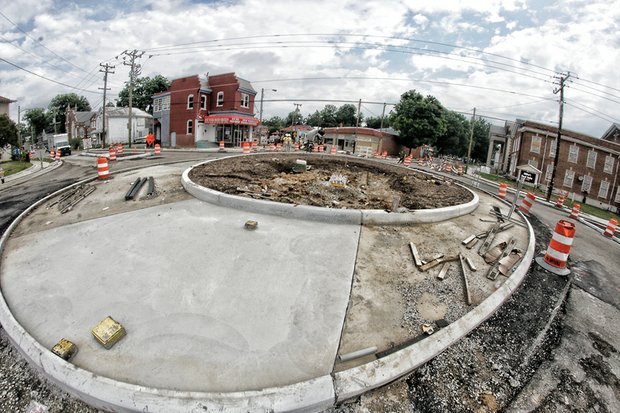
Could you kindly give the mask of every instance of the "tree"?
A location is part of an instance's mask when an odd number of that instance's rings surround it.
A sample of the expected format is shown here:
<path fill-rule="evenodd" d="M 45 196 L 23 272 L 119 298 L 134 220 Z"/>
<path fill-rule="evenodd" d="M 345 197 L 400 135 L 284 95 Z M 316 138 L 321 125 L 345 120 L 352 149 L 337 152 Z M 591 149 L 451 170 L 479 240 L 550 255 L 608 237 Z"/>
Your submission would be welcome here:
<path fill-rule="evenodd" d="M 434 145 L 439 137 L 445 134 L 446 128 L 444 117 L 445 109 L 435 97 L 431 96 L 424 97 L 419 93 L 414 90 L 403 93 L 399 102 L 395 105 L 392 121 L 392 126 L 399 131 L 401 143 L 411 148 L 417 147 L 423 144 L 429 144 Z"/>
<path fill-rule="evenodd" d="M 477 118 L 473 123 L 474 127 L 473 132 L 473 144 L 471 157 L 480 161 L 486 160 L 489 143 L 489 138 L 490 124 L 485 120 L 481 118 Z"/>
<path fill-rule="evenodd" d="M 336 119 L 336 114 L 337 108 L 333 105 L 325 105 L 323 109 L 320 111 L 320 115 L 321 121 L 319 126 L 324 128 L 327 127 L 334 127 L 339 125 Z"/>
<path fill-rule="evenodd" d="M 470 131 L 470 122 L 461 114 L 451 111 L 446 111 L 444 115 L 446 126 L 446 130 L 444 134 L 438 137 L 435 145 L 440 153 L 450 155 L 455 155 L 461 157 L 467 155 Z"/>
<path fill-rule="evenodd" d="M 262 123 L 269 128 L 269 134 L 271 134 L 278 130 L 283 128 L 284 126 L 284 121 L 281 117 L 277 116 L 272 116 L 270 119 L 266 120 L 264 119 Z"/>
<path fill-rule="evenodd" d="M 381 117 L 367 117 L 365 121 L 368 128 L 378 129 L 380 128 L 382 123 L 381 121 Z M 384 128 L 389 127 L 389 119 L 388 117 L 384 117 L 383 126 Z"/>
<path fill-rule="evenodd" d="M 33 135 L 33 142 L 35 142 L 34 137 L 40 135 L 43 131 L 47 130 L 49 126 L 50 118 L 43 108 L 37 108 L 29 110 L 23 117 L 28 125 L 28 129 Z"/>
<path fill-rule="evenodd" d="M 336 121 L 338 125 L 342 124 L 344 126 L 356 126 L 357 119 L 356 114 L 357 113 L 356 106 L 352 104 L 344 104 L 339 107 L 335 114 L 336 118 Z M 360 115 L 360 123 L 362 119 Z"/>
<path fill-rule="evenodd" d="M 312 114 L 308 115 L 307 119 L 306 117 L 306 122 L 308 125 L 321 127 L 321 116 L 320 112 L 317 110 Z"/>
<path fill-rule="evenodd" d="M 0 114 L 0 148 L 3 148 L 8 145 L 17 146 L 18 144 L 18 140 L 17 125 L 11 120 L 7 114 Z"/>
<path fill-rule="evenodd" d="M 47 107 L 54 117 L 58 126 L 58 133 L 65 133 L 66 129 L 65 125 L 66 121 L 66 112 L 69 106 L 77 111 L 90 111 L 91 109 L 89 102 L 84 96 L 79 96 L 74 93 L 70 93 L 66 94 L 61 94 L 54 97 Z"/>
<path fill-rule="evenodd" d="M 301 124 L 305 123 L 303 117 L 299 111 L 295 110 L 296 111 L 289 112 L 285 120 L 285 126 L 289 126 L 297 124 Z"/>
<path fill-rule="evenodd" d="M 134 81 L 134 85 L 132 97 L 132 107 L 138 108 L 147 112 L 152 114 L 152 104 L 153 100 L 152 96 L 157 93 L 165 91 L 170 87 L 171 83 L 167 78 L 161 75 L 157 75 L 153 78 L 147 77 L 139 77 Z M 129 107 L 129 85 L 126 85 L 119 93 L 119 97 L 117 103 L 118 107 Z"/>

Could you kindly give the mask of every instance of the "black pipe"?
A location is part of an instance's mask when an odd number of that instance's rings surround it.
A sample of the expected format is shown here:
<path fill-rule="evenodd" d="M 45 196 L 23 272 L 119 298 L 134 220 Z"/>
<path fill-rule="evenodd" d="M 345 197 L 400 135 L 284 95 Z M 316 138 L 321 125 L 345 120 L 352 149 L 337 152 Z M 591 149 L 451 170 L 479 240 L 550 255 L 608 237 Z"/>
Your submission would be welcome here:
<path fill-rule="evenodd" d="M 154 179 L 151 175 L 148 179 L 147 196 L 151 197 L 152 196 L 154 195 L 154 189 L 155 191 L 154 184 Z"/>
<path fill-rule="evenodd" d="M 141 181 L 141 179 L 139 176 L 133 183 L 128 191 L 125 196 L 125 200 L 130 200 L 134 197 L 136 192 L 136 188 L 140 185 Z"/>

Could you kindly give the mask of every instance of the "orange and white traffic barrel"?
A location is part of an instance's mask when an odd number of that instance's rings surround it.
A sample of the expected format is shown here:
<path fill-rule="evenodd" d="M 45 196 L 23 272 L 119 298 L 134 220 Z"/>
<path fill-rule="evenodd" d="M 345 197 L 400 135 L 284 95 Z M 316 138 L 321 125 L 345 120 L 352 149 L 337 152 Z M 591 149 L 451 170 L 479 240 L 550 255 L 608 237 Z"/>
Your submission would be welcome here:
<path fill-rule="evenodd" d="M 109 174 L 108 161 L 105 156 L 101 156 L 97 158 L 98 179 L 103 179 L 101 180 L 109 179 Z"/>
<path fill-rule="evenodd" d="M 313 148 L 312 152 L 318 152 L 318 146 L 317 144 L 313 144 Z"/>
<path fill-rule="evenodd" d="M 109 150 L 109 161 L 116 161 L 116 152 L 114 148 L 112 147 L 110 147 Z"/>
<path fill-rule="evenodd" d="M 325 145 L 321 144 L 319 146 L 319 152 L 324 152 L 324 146 Z"/>
<path fill-rule="evenodd" d="M 419 158 L 418 161 L 418 166 L 422 167 L 424 164 L 423 158 Z"/>
<path fill-rule="evenodd" d="M 332 145 L 330 149 L 330 154 L 335 155 L 337 154 L 337 149 L 336 145 Z"/>
<path fill-rule="evenodd" d="M 281 143 L 277 143 L 276 146 L 276 152 L 282 152 L 282 145 Z"/>
<path fill-rule="evenodd" d="M 243 154 L 249 154 L 250 152 L 250 143 L 248 142 L 243 142 L 242 144 Z"/>
<path fill-rule="evenodd" d="M 251 145 L 252 152 L 257 152 L 258 150 L 258 143 L 257 141 L 253 141 L 252 140 Z"/>
<path fill-rule="evenodd" d="M 222 140 L 220 141 L 219 142 L 219 151 L 221 152 L 225 151 L 225 145 L 223 140 Z"/>
<path fill-rule="evenodd" d="M 55 150 L 50 150 L 50 158 L 51 160 L 55 160 Z"/>
<path fill-rule="evenodd" d="M 529 215 L 530 209 L 534 203 L 535 201 L 535 197 L 533 193 L 527 193 L 527 194 L 522 201 L 522 203 L 519 207 L 519 210 L 525 214 L 525 215 Z"/>
<path fill-rule="evenodd" d="M 275 151 L 275 147 L 274 143 L 270 143 L 269 146 L 269 150 L 270 152 L 274 152 Z"/>
<path fill-rule="evenodd" d="M 460 175 L 464 174 L 463 173 L 463 169 L 462 165 L 458 165 L 458 170 L 457 174 Z"/>
<path fill-rule="evenodd" d="M 161 148 L 160 144 L 155 144 L 154 151 L 154 155 L 158 156 L 159 155 L 161 154 Z"/>
<path fill-rule="evenodd" d="M 618 223 L 616 219 L 612 218 L 609 221 L 607 226 L 603 234 L 605 236 L 609 238 L 613 237 L 617 227 Z"/>
<path fill-rule="evenodd" d="M 55 160 L 58 161 L 60 161 L 61 156 L 61 152 L 60 150 L 56 150 L 55 156 Z"/>
<path fill-rule="evenodd" d="M 293 148 L 294 146 L 294 150 L 295 152 L 299 151 L 299 143 L 294 143 Z"/>
<path fill-rule="evenodd" d="M 387 151 L 383 151 L 381 155 L 381 159 L 384 159 L 384 161 L 387 157 Z"/>
<path fill-rule="evenodd" d="M 122 143 L 119 143 L 117 146 L 117 153 L 119 156 L 122 155 L 123 151 L 123 147 Z"/>
<path fill-rule="evenodd" d="M 379 155 L 377 150 L 374 150 L 374 152 L 373 157 L 375 158 L 379 158 Z"/>
<path fill-rule="evenodd" d="M 535 260 L 541 267 L 558 275 L 567 275 L 571 272 L 567 267 L 567 262 L 572 245 L 575 233 L 575 224 L 561 219 L 556 225 L 551 241 L 544 257 L 537 257 Z"/>
<path fill-rule="evenodd" d="M 411 165 L 411 161 L 412 159 L 408 156 L 404 158 L 403 164 L 405 167 L 409 167 Z"/>
<path fill-rule="evenodd" d="M 570 214 L 569 218 L 577 220 L 579 218 L 579 214 L 581 205 L 578 203 L 574 203 L 573 206 L 572 210 Z"/>
<path fill-rule="evenodd" d="M 558 197 L 556 201 L 555 206 L 559 208 L 563 208 L 564 204 L 565 197 L 563 194 L 559 196 Z"/>
<path fill-rule="evenodd" d="M 502 199 L 506 199 L 507 193 L 507 184 L 503 183 L 501 183 L 499 184 L 498 193 L 498 197 Z"/>
<path fill-rule="evenodd" d="M 450 163 L 447 163 L 445 166 L 444 171 L 447 172 L 451 172 L 452 166 Z"/>

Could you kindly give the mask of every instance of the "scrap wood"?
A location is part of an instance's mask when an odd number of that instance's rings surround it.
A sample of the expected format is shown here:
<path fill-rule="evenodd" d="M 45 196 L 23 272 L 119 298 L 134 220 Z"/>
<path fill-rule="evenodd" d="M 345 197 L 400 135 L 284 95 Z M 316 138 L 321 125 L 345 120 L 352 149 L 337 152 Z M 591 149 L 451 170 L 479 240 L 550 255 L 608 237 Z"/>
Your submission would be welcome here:
<path fill-rule="evenodd" d="M 515 247 L 505 258 L 499 260 L 499 270 L 502 275 L 507 276 L 513 272 L 516 265 L 520 262 L 523 257 L 523 251 Z"/>
<path fill-rule="evenodd" d="M 507 257 L 511 253 L 516 243 L 516 239 L 512 238 L 505 244 L 507 244 L 503 251 L 493 266 L 492 266 L 487 274 L 487 278 L 491 280 L 495 280 L 498 276 L 500 272 L 499 268 L 501 260 Z"/>
<path fill-rule="evenodd" d="M 419 267 L 420 271 L 424 272 L 442 263 L 452 261 L 458 260 L 458 256 L 448 256 L 446 257 L 438 258 L 431 261 Z"/>
<path fill-rule="evenodd" d="M 471 305 L 471 296 L 465 266 L 465 260 L 462 254 L 459 253 L 458 258 L 460 262 L 463 278 L 464 282 L 465 296 L 467 305 Z"/>

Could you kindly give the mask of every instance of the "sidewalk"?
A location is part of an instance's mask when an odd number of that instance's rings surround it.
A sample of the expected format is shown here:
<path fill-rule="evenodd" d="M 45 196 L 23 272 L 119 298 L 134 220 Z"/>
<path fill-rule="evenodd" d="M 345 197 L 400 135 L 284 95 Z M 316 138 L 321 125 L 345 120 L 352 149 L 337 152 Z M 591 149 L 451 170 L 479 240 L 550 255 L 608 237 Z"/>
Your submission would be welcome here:
<path fill-rule="evenodd" d="M 5 183 L 0 185 L 0 190 L 2 190 L 25 181 L 28 179 L 35 177 L 53 170 L 62 164 L 62 161 L 56 162 L 47 162 L 43 161 L 35 160 L 30 168 L 11 175 L 5 176 Z"/>

